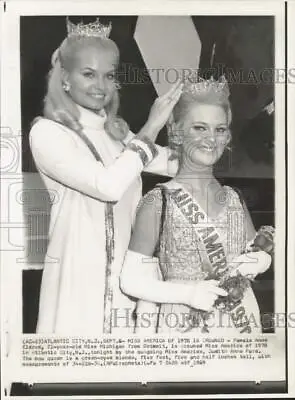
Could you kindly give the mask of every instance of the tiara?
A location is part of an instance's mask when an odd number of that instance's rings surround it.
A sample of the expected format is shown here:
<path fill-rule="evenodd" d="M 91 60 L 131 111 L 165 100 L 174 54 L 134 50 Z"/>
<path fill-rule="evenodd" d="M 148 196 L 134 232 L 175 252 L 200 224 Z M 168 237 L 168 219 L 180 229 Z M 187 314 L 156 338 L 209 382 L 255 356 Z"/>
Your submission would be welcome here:
<path fill-rule="evenodd" d="M 203 96 L 211 96 L 218 97 L 225 100 L 229 97 L 230 93 L 227 80 L 223 74 L 218 80 L 215 80 L 212 75 L 211 78 L 207 80 L 200 77 L 195 73 L 194 73 L 185 78 L 184 83 L 183 91 L 191 94 L 196 97 Z"/>
<path fill-rule="evenodd" d="M 67 29 L 68 37 L 80 36 L 89 37 L 96 37 L 105 38 L 105 39 L 109 37 L 112 27 L 112 25 L 110 21 L 109 25 L 104 25 L 99 22 L 99 18 L 97 16 L 97 19 L 93 22 L 88 24 L 84 24 L 81 22 L 76 25 L 69 20 L 69 17 L 67 17 Z"/>

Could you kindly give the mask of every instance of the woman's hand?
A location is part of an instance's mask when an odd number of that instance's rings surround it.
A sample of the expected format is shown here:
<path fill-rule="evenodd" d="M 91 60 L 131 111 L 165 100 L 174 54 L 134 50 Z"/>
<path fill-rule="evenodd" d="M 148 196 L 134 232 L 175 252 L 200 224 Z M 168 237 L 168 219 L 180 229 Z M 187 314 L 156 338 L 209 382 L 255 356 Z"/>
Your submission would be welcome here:
<path fill-rule="evenodd" d="M 154 142 L 155 141 L 160 130 L 163 128 L 172 112 L 174 107 L 178 101 L 181 95 L 183 87 L 183 84 L 181 80 L 178 80 L 167 93 L 157 98 L 151 108 L 149 115 L 148 120 L 142 129 L 137 136 L 140 139 L 141 136 L 145 136 Z"/>
<path fill-rule="evenodd" d="M 212 308 L 218 296 L 227 296 L 228 293 L 223 289 L 218 287 L 219 282 L 215 280 L 205 280 L 193 285 L 189 291 L 189 296 L 187 304 L 188 305 L 193 308 L 208 311 Z"/>
<path fill-rule="evenodd" d="M 270 267 L 272 259 L 270 255 L 264 251 L 258 251 L 256 252 L 251 252 L 243 254 L 235 258 L 231 263 L 232 271 L 230 276 L 235 276 L 238 272 L 242 275 L 251 278 L 249 279 L 254 279 L 257 275 L 263 273 Z"/>

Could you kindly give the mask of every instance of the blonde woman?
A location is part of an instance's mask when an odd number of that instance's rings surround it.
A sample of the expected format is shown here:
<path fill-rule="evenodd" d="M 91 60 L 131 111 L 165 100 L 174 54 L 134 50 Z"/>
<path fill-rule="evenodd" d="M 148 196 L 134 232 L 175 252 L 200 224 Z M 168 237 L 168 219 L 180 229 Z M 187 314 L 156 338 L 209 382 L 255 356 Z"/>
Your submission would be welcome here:
<path fill-rule="evenodd" d="M 52 68 L 49 75 L 47 92 L 44 105 L 44 117 L 36 120 L 30 132 L 30 144 L 36 165 L 47 188 L 56 194 L 56 201 L 52 205 L 48 247 L 42 279 L 37 333 L 76 334 L 98 335 L 104 333 L 113 333 L 111 310 L 118 308 L 132 307 L 132 301 L 119 290 L 119 275 L 130 238 L 135 211 L 141 196 L 141 181 L 140 174 L 144 170 L 156 173 L 168 174 L 168 150 L 154 144 L 159 131 L 165 124 L 181 93 L 182 85 L 179 81 L 167 94 L 157 99 L 151 109 L 148 120 L 137 136 L 130 132 L 125 121 L 117 116 L 119 104 L 118 85 L 115 76 L 119 60 L 119 52 L 116 45 L 109 37 L 111 26 L 103 26 L 98 19 L 94 23 L 85 25 L 81 24 L 75 25 L 67 20 L 68 35 L 52 56 Z"/>
<path fill-rule="evenodd" d="M 190 331 L 195 334 L 205 331 L 217 335 L 230 334 L 260 332 L 260 317 L 259 308 L 249 279 L 264 271 L 270 266 L 271 258 L 265 251 L 246 252 L 256 236 L 256 232 L 245 204 L 233 188 L 221 185 L 214 176 L 213 168 L 228 146 L 231 139 L 230 125 L 232 117 L 227 83 L 224 78 L 217 81 L 202 79 L 192 75 L 186 82 L 181 96 L 173 111 L 170 138 L 177 150 L 180 165 L 177 175 L 166 184 L 159 185 L 145 196 L 138 211 L 135 226 L 121 275 L 121 287 L 124 292 L 139 299 L 137 311 L 137 332 L 151 332 L 176 334 Z M 157 269 L 159 259 L 160 270 Z"/>

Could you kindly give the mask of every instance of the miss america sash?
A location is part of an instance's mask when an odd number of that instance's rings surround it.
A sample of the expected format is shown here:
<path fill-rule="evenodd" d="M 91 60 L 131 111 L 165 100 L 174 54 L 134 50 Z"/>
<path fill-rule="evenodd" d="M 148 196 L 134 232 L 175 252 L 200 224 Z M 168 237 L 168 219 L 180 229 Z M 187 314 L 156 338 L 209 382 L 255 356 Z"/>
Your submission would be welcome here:
<path fill-rule="evenodd" d="M 228 196 L 226 203 L 226 211 L 227 215 L 226 222 L 226 229 L 229 233 L 226 239 L 226 250 L 215 225 L 217 224 L 211 221 L 201 207 L 187 190 L 182 187 L 178 189 L 169 190 L 169 195 L 172 199 L 174 203 L 188 222 L 196 235 L 198 248 L 202 256 L 203 263 L 210 267 L 207 275 L 207 279 L 218 279 L 221 287 L 223 282 L 230 282 L 228 280 L 232 266 L 230 268 L 230 258 L 234 258 L 234 256 L 238 256 L 237 251 L 239 247 L 242 249 L 245 242 L 244 215 L 243 209 L 240 203 L 230 191 L 234 189 L 227 188 Z M 230 310 L 223 310 L 229 313 L 235 328 L 242 333 L 251 333 L 252 331 L 250 324 L 252 314 L 251 310 L 251 304 L 242 297 Z"/>

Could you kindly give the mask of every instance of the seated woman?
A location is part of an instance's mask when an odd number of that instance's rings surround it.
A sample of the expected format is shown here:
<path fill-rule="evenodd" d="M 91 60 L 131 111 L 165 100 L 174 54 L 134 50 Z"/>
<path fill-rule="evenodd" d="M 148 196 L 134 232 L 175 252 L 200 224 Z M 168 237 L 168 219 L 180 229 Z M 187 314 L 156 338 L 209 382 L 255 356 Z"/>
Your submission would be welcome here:
<path fill-rule="evenodd" d="M 217 81 L 191 77 L 185 82 L 181 97 L 174 109 L 169 125 L 169 138 L 177 152 L 180 161 L 177 176 L 168 182 L 157 186 L 144 197 L 138 210 L 135 226 L 120 278 L 122 291 L 140 300 L 137 307 L 137 333 L 142 329 L 147 334 L 149 328 L 156 333 L 168 333 L 205 331 L 216 335 L 260 332 L 259 308 L 250 283 L 251 279 L 268 268 L 272 258 L 264 251 L 249 251 L 256 235 L 248 210 L 237 192 L 231 187 L 221 186 L 213 174 L 213 168 L 228 146 L 231 139 L 230 125 L 232 119 L 227 82 L 223 77 Z"/>

